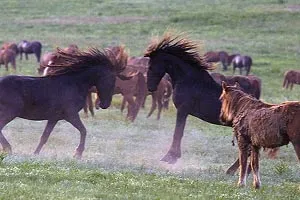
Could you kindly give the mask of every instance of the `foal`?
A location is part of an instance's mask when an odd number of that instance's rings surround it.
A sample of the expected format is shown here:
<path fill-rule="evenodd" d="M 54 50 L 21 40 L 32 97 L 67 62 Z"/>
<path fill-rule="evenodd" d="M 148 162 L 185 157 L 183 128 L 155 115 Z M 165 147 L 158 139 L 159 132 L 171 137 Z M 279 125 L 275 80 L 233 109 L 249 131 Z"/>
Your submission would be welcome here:
<path fill-rule="evenodd" d="M 269 148 L 273 148 L 285 145 L 291 142 L 293 145 L 300 162 L 300 124 L 298 120 L 300 116 L 300 102 L 285 102 L 277 105 L 265 103 L 241 91 L 238 85 L 233 86 L 229 86 L 224 82 L 222 82 L 222 86 L 223 90 L 220 99 L 222 102 L 220 121 L 227 125 L 232 125 L 234 130 L 234 134 L 238 142 L 239 151 L 240 173 L 238 184 L 240 186 L 245 186 L 247 173 L 247 162 L 249 150 L 251 148 L 250 163 L 253 173 L 253 186 L 258 189 L 261 185 L 259 171 L 259 151 L 261 147 Z"/>

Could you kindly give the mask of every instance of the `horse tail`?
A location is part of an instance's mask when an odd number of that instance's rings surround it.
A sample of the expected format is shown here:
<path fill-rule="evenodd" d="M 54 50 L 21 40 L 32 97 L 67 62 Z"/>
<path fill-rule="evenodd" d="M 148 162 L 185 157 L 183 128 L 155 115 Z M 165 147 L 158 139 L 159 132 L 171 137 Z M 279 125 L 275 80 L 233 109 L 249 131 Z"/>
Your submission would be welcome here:
<path fill-rule="evenodd" d="M 253 88 L 255 88 L 255 90 L 254 94 L 257 99 L 259 99 L 261 94 L 261 82 L 259 80 L 255 80 L 253 81 L 254 85 L 253 83 Z"/>
<path fill-rule="evenodd" d="M 163 107 L 164 109 L 168 109 L 169 105 L 169 101 L 172 94 L 172 90 L 173 90 L 171 83 L 167 80 L 166 81 L 166 85 L 165 92 L 163 98 Z"/>

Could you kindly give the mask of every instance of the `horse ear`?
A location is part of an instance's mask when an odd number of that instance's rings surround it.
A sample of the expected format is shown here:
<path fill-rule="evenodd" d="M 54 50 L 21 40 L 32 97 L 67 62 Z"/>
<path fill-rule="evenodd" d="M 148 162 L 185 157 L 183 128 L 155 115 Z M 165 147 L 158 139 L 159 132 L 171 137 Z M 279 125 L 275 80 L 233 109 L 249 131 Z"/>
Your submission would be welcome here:
<path fill-rule="evenodd" d="M 224 81 L 222 81 L 222 85 L 221 83 L 223 90 L 227 91 L 226 90 L 227 86 L 227 83 Z"/>

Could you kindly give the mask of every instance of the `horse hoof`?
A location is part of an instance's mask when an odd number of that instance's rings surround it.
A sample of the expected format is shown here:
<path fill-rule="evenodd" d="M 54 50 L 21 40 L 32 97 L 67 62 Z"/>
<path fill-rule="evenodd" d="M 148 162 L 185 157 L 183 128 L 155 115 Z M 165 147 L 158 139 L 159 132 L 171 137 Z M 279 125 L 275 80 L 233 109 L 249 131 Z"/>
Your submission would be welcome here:
<path fill-rule="evenodd" d="M 177 162 L 177 158 L 176 157 L 169 154 L 166 155 L 159 161 L 163 161 L 168 163 L 169 164 L 175 164 Z"/>
<path fill-rule="evenodd" d="M 233 170 L 228 169 L 226 172 L 227 175 L 229 175 L 233 176 L 235 173 L 235 171 Z"/>

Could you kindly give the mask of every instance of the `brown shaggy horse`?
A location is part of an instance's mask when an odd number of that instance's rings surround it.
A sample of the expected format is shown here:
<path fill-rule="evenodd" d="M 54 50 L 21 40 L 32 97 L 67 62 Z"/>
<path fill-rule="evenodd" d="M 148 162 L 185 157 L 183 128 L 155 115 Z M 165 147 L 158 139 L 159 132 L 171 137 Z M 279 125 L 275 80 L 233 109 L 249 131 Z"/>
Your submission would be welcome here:
<path fill-rule="evenodd" d="M 300 118 L 300 102 L 285 102 L 277 105 L 265 103 L 243 92 L 238 85 L 233 86 L 229 86 L 224 82 L 222 82 L 222 86 L 223 90 L 220 99 L 222 102 L 220 121 L 226 125 L 232 125 L 234 130 L 234 134 L 238 142 L 239 152 L 240 174 L 238 184 L 240 186 L 245 186 L 246 182 L 247 161 L 250 148 L 251 149 L 250 162 L 253 173 L 253 186 L 258 189 L 261 186 L 259 170 L 259 151 L 261 147 L 266 148 L 274 148 L 286 145 L 290 142 L 292 143 L 296 152 L 297 156 L 300 162 L 300 124 L 298 119 Z"/>
<path fill-rule="evenodd" d="M 245 92 L 252 95 L 253 96 L 258 99 L 260 98 L 261 90 L 261 79 L 256 76 L 252 75 L 248 76 L 243 76 L 239 75 L 233 76 L 226 76 L 222 74 L 214 72 L 215 73 L 211 73 L 212 78 L 213 77 L 215 81 L 221 85 L 221 82 L 224 81 L 228 84 L 230 85 L 234 85 L 236 82 L 239 83 L 239 84 L 243 90 Z"/>
<path fill-rule="evenodd" d="M 290 87 L 290 90 L 292 90 L 293 86 L 293 84 L 300 84 L 300 70 L 289 70 L 285 72 L 284 76 L 283 87 L 287 89 Z"/>
<path fill-rule="evenodd" d="M 8 71 L 8 63 L 12 63 L 11 64 L 14 70 L 16 70 L 16 53 L 12 50 L 8 48 L 0 50 L 0 65 L 3 64 L 5 65 L 6 71 Z"/>

